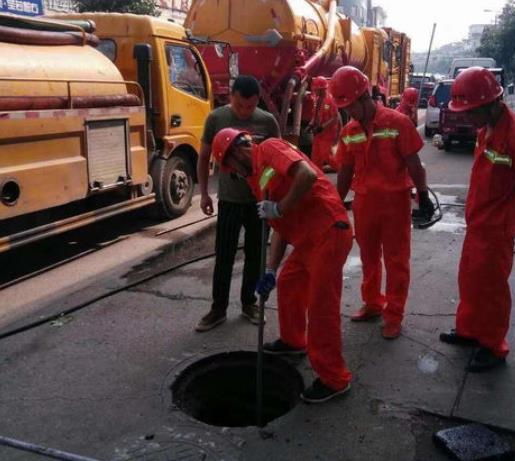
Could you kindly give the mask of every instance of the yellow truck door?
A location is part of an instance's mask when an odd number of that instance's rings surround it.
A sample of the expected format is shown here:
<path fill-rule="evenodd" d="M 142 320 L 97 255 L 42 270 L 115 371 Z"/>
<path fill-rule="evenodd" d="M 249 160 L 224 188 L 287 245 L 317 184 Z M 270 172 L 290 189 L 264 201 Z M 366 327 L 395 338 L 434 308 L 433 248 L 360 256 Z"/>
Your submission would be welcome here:
<path fill-rule="evenodd" d="M 178 144 L 186 143 L 192 144 L 198 153 L 205 120 L 211 109 L 211 102 L 209 98 L 209 82 L 208 77 L 199 55 L 188 44 L 166 40 L 162 40 L 162 53 L 164 53 L 167 66 L 163 71 L 167 73 L 163 79 L 166 89 L 167 106 L 165 110 L 168 122 L 167 135 Z"/>

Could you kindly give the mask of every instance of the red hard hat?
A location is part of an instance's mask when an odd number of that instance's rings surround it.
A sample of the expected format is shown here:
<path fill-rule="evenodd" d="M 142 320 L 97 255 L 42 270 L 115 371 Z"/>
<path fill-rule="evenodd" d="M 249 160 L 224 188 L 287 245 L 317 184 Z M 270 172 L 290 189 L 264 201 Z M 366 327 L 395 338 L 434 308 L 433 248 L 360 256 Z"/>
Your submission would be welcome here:
<path fill-rule="evenodd" d="M 223 163 L 225 155 L 227 151 L 234 141 L 241 135 L 250 134 L 246 131 L 233 128 L 224 128 L 217 133 L 214 138 L 212 144 L 212 154 L 215 161 L 219 164 L 221 171 L 231 171 L 226 167 L 224 167 Z"/>
<path fill-rule="evenodd" d="M 451 100 L 449 104 L 450 111 L 461 112 L 471 110 L 492 102 L 503 94 L 503 88 L 497 81 L 493 73 L 482 67 L 470 67 L 459 73 L 452 85 L 451 90 Z"/>
<path fill-rule="evenodd" d="M 418 100 L 418 96 L 419 92 L 416 88 L 411 87 L 406 89 L 403 93 L 402 97 L 402 101 L 410 105 L 416 105 Z"/>
<path fill-rule="evenodd" d="M 319 76 L 313 78 L 311 84 L 311 89 L 312 91 L 324 89 L 327 89 L 329 85 L 327 79 L 323 77 Z"/>
<path fill-rule="evenodd" d="M 330 86 L 330 91 L 338 107 L 343 108 L 347 107 L 357 100 L 363 93 L 369 89 L 369 81 L 366 75 L 353 66 L 343 66 L 336 70 L 331 79 Z"/>

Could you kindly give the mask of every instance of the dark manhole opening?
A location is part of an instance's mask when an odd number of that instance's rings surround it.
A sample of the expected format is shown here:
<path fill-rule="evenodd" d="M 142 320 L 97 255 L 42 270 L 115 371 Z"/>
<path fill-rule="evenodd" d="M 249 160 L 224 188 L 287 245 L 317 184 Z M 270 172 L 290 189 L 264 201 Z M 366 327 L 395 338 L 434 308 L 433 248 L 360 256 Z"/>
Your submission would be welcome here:
<path fill-rule="evenodd" d="M 171 387 L 173 403 L 185 413 L 200 421 L 214 426 L 241 427 L 256 425 L 256 366 L 257 356 L 255 352 L 239 351 L 218 354 L 203 358 L 186 368 L 177 378 Z M 277 357 L 265 355 L 263 367 L 263 423 L 266 424 L 292 410 L 298 402 L 304 387 L 303 379 L 297 370 L 289 363 Z"/>

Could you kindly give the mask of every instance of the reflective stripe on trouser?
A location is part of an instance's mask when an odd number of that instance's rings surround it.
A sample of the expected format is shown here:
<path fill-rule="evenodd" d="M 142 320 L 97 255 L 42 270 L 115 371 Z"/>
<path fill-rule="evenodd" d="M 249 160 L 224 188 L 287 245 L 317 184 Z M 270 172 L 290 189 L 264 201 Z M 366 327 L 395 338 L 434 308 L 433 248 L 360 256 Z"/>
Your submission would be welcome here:
<path fill-rule="evenodd" d="M 352 245 L 352 231 L 332 227 L 320 240 L 307 247 L 294 249 L 285 262 L 278 279 L 278 297 L 280 332 L 281 339 L 288 344 L 297 348 L 307 347 L 308 354 L 312 367 L 325 385 L 337 390 L 344 388 L 352 377 L 342 357 L 340 307 L 342 284 L 342 269 Z"/>
<path fill-rule="evenodd" d="M 409 190 L 399 192 L 368 192 L 364 194 L 356 194 L 352 206 L 354 217 L 356 239 L 359 246 L 363 272 L 363 279 L 361 288 L 363 303 L 373 309 L 381 310 L 386 303 L 383 313 L 384 322 L 399 324 L 402 320 L 409 290 L 410 276 L 411 218 L 411 202 Z M 386 292 L 384 296 L 381 292 L 382 268 L 382 261 L 383 257 L 386 271 Z"/>
<path fill-rule="evenodd" d="M 477 339 L 482 346 L 489 349 L 496 355 L 503 357 L 507 355 L 509 351 L 506 337 L 510 324 L 511 298 L 510 288 L 508 280 L 513 266 L 513 237 L 503 230 L 478 230 L 469 228 L 466 233 L 461 256 L 458 279 L 460 295 L 460 300 L 457 311 L 456 326 L 457 333 L 463 336 Z"/>

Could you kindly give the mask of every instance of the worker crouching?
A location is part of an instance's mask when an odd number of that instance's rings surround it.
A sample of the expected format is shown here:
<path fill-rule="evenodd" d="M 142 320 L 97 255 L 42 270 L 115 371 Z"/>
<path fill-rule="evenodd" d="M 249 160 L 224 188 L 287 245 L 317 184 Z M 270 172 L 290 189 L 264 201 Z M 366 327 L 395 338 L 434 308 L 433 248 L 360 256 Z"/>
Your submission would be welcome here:
<path fill-rule="evenodd" d="M 244 131 L 227 128 L 217 133 L 213 145 L 213 156 L 222 169 L 233 171 L 246 178 L 258 200 L 258 213 L 262 219 L 267 219 L 273 230 L 269 265 L 257 288 L 258 293 L 267 297 L 276 285 L 276 273 L 289 243 L 293 246 L 293 250 L 284 263 L 277 280 L 280 336 L 277 340 L 264 346 L 265 352 L 272 354 L 308 354 L 312 366 L 319 377 L 301 396 L 303 400 L 313 403 L 323 402 L 350 389 L 351 375 L 342 356 L 341 337 L 340 305 L 342 286 L 342 269 L 352 245 L 352 232 L 347 215 L 335 187 L 307 157 L 294 147 L 283 140 L 272 138 L 257 146 Z"/>
<path fill-rule="evenodd" d="M 352 317 L 352 321 L 364 321 L 383 316 L 382 336 L 387 339 L 399 337 L 410 283 L 411 206 L 410 191 L 414 183 L 418 192 L 420 210 L 429 220 L 433 214 L 433 205 L 428 194 L 425 171 L 421 164 L 418 152 L 423 146 L 423 141 L 408 117 L 376 103 L 370 95 L 368 78 L 355 67 L 345 66 L 337 70 L 331 80 L 331 92 L 338 106 L 345 109 L 352 120 L 343 128 L 340 138 L 338 156 L 341 167 L 338 176 L 338 190 L 343 201 L 352 185 L 355 194 L 352 206 L 354 217 L 356 239 L 359 245 L 363 270 L 362 295 L 364 306 Z M 386 270 L 386 292 L 384 296 L 381 292 L 383 256 Z"/>
<path fill-rule="evenodd" d="M 484 371 L 504 363 L 509 350 L 506 336 L 510 326 L 511 294 L 508 280 L 512 269 L 515 231 L 515 115 L 502 100 L 503 90 L 492 73 L 481 67 L 473 67 L 463 71 L 458 75 L 451 88 L 451 101 L 449 105 L 451 111 L 466 112 L 467 116 L 478 129 L 474 164 L 472 169 L 465 213 L 467 228 L 462 251 L 458 278 L 460 301 L 457 309 L 456 329 L 440 335 L 442 341 L 453 344 L 466 344 L 479 346 L 467 368 L 471 372 Z"/>

